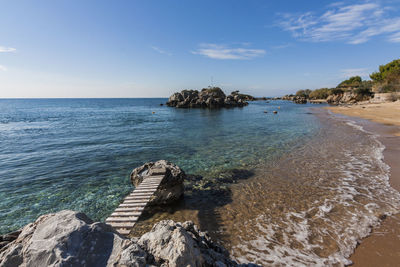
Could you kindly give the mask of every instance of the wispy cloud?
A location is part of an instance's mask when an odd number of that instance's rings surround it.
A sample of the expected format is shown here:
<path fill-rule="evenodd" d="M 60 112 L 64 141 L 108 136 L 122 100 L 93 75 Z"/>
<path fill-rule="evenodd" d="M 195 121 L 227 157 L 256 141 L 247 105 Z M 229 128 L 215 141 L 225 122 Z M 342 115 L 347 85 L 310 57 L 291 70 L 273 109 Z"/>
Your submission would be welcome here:
<path fill-rule="evenodd" d="M 228 60 L 228 59 L 235 60 L 247 60 L 262 56 L 267 52 L 262 49 L 257 49 L 243 48 L 243 46 L 239 47 L 230 47 L 225 45 L 206 43 L 199 45 L 198 49 L 191 52 L 194 54 L 202 55 L 209 58 L 215 59 Z"/>
<path fill-rule="evenodd" d="M 292 45 L 291 43 L 287 43 L 285 44 L 277 45 L 270 47 L 273 49 L 282 49 L 287 48 L 292 46 Z"/>
<path fill-rule="evenodd" d="M 164 55 L 172 56 L 172 53 L 166 51 L 156 46 L 151 46 L 152 49 L 157 52 L 161 54 L 166 54 Z"/>
<path fill-rule="evenodd" d="M 344 78 L 347 78 L 355 76 L 367 77 L 369 74 L 369 73 L 368 69 L 364 68 L 352 68 L 350 69 L 342 69 L 341 71 L 342 75 L 340 75 Z"/>
<path fill-rule="evenodd" d="M 6 47 L 0 46 L 0 52 L 14 52 L 17 50 L 14 48 L 10 47 Z"/>
<path fill-rule="evenodd" d="M 0 66 L 0 71 L 7 71 L 7 68 L 5 66 L 1 65 Z"/>
<path fill-rule="evenodd" d="M 329 5 L 326 11 L 320 14 L 316 14 L 312 12 L 308 12 L 301 14 L 281 14 L 281 19 L 278 24 L 285 30 L 292 32 L 293 36 L 303 40 L 317 42 L 336 41 L 341 40 L 351 44 L 358 44 L 368 42 L 373 36 L 385 35 L 388 41 L 395 42 L 400 42 L 399 38 L 400 32 L 400 17 L 391 17 L 389 13 L 390 8 L 385 6 L 378 2 L 365 2 L 357 4 L 345 5 L 342 1 L 334 4 Z"/>

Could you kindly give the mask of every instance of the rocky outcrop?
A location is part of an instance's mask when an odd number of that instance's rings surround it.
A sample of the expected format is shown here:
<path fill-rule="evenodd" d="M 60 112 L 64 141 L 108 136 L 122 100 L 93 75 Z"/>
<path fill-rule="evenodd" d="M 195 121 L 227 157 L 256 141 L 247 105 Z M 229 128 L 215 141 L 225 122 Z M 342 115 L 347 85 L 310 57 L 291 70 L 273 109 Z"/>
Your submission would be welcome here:
<path fill-rule="evenodd" d="M 293 102 L 297 104 L 306 104 L 307 102 L 307 98 L 299 96 L 295 96 L 293 99 Z"/>
<path fill-rule="evenodd" d="M 0 235 L 0 250 L 11 242 L 18 238 L 18 237 L 21 232 L 21 230 L 19 230 L 14 232 L 6 234 L 7 235 Z"/>
<path fill-rule="evenodd" d="M 176 223 L 171 220 L 166 220 L 160 222 L 153 226 L 152 230 L 141 237 L 138 242 L 141 247 L 153 256 L 154 264 L 159 265 L 165 264 L 172 267 L 187 266 L 233 266 L 237 264 L 229 259 L 228 253 L 225 249 L 213 242 L 207 233 L 199 231 L 196 225 L 189 221 L 182 223 Z"/>
<path fill-rule="evenodd" d="M 33 223 L 26 225 L 21 231 L 18 237 L 0 250 L 0 266 L 4 267 L 11 266 L 84 266 L 145 266 L 147 257 L 147 253 L 137 244 L 119 235 L 108 225 L 101 223 L 95 223 L 84 214 L 67 210 L 56 213 L 44 215 L 40 217 Z"/>
<path fill-rule="evenodd" d="M 174 164 L 170 162 L 163 160 L 158 161 L 146 163 L 139 167 L 134 169 L 131 174 L 131 182 L 136 188 L 143 180 L 152 175 L 163 175 L 164 177 L 161 182 L 160 185 L 148 203 L 149 206 L 153 205 L 168 204 L 173 202 L 179 199 L 183 195 L 184 187 L 183 182 L 186 177 L 185 172 L 181 168 Z"/>
<path fill-rule="evenodd" d="M 35 222 L 24 226 L 16 238 L 0 250 L 0 266 L 4 267 L 25 266 L 125 266 L 129 267 L 160 266 L 166 267 L 173 266 L 237 266 L 237 263 L 229 259 L 229 256 L 225 249 L 213 242 L 205 232 L 201 232 L 192 222 L 178 223 L 169 220 L 160 222 L 154 225 L 151 231 L 145 234 L 139 239 L 130 239 L 119 235 L 108 225 L 93 221 L 84 214 L 67 210 L 56 213 L 40 216 Z"/>
<path fill-rule="evenodd" d="M 180 92 L 174 93 L 168 100 L 167 105 L 172 107 L 183 108 L 210 108 L 233 107 L 242 107 L 248 105 L 248 101 L 254 100 L 254 97 L 248 95 L 240 94 L 236 91 L 232 92 L 230 95 L 226 96 L 224 92 L 220 88 L 216 87 L 210 88 L 205 88 L 200 91 L 196 90 L 184 90 Z"/>
<path fill-rule="evenodd" d="M 359 96 L 353 92 L 352 91 L 348 91 L 342 93 L 329 95 L 327 99 L 327 102 L 330 104 L 336 105 L 343 104 L 353 104 L 359 101 Z"/>

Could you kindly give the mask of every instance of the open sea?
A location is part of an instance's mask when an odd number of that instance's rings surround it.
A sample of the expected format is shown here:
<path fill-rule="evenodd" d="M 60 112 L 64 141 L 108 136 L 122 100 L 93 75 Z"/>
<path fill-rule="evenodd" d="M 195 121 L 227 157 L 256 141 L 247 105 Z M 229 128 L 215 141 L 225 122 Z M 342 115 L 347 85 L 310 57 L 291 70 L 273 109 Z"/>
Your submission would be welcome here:
<path fill-rule="evenodd" d="M 210 180 L 232 170 L 246 171 L 246 178 L 229 186 L 229 200 L 216 205 L 194 205 L 202 200 L 191 194 L 184 203 L 168 210 L 154 212 L 142 221 L 149 226 L 159 219 L 193 220 L 220 240 L 238 262 L 252 262 L 263 265 L 320 266 L 345 263 L 359 240 L 368 234 L 371 226 L 378 225 L 380 217 L 400 211 L 400 195 L 388 185 L 389 168 L 382 160 L 383 145 L 372 135 L 351 121 L 321 112 L 314 104 L 299 105 L 286 101 L 256 101 L 243 108 L 209 110 L 205 109 L 176 109 L 161 105 L 168 99 L 0 99 L 0 234 L 7 233 L 35 220 L 39 215 L 66 209 L 82 211 L 95 220 L 104 220 L 132 189 L 129 178 L 130 171 L 146 162 L 166 159 L 178 165 L 188 174 L 202 176 Z M 212 194 L 214 204 L 218 202 L 218 195 Z"/>

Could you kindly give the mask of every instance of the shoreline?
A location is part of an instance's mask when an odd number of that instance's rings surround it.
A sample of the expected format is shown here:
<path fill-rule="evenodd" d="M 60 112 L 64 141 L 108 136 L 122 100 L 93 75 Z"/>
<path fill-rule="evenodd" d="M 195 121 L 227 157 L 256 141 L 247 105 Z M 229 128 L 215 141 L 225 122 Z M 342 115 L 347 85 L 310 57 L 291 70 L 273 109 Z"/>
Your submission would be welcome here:
<path fill-rule="evenodd" d="M 392 188 L 400 192 L 400 167 L 399 163 L 400 155 L 400 116 L 396 117 L 396 111 L 400 106 L 400 102 L 394 102 L 392 103 L 370 104 L 345 107 L 328 107 L 327 109 L 336 114 L 340 114 L 355 119 L 365 130 L 378 135 L 377 138 L 385 147 L 383 153 L 384 157 L 383 161 L 390 167 L 389 182 Z M 400 212 L 384 219 L 378 227 L 372 230 L 371 234 L 362 240 L 349 259 L 354 263 L 350 266 L 394 266 L 400 262 L 400 252 L 398 248 L 400 247 Z"/>
<path fill-rule="evenodd" d="M 400 100 L 395 102 L 373 103 L 361 103 L 356 105 L 344 106 L 337 106 L 325 107 L 334 113 L 338 113 L 352 117 L 356 117 L 366 119 L 378 123 L 391 126 L 400 126 Z M 400 127 L 393 134 L 400 137 Z"/>

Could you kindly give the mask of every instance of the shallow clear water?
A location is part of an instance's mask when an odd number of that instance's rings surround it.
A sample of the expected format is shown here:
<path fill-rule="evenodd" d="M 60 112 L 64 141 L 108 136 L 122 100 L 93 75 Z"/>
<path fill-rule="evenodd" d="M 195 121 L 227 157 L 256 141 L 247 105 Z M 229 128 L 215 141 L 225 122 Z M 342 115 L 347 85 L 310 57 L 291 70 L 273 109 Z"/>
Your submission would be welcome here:
<path fill-rule="evenodd" d="M 129 181 L 130 170 L 146 162 L 166 159 L 178 164 L 188 173 L 211 177 L 215 174 L 225 170 L 240 168 L 246 169 L 270 162 L 277 156 L 287 153 L 299 143 L 312 138 L 318 131 L 321 126 L 317 118 L 309 113 L 309 105 L 298 105 L 283 101 L 256 101 L 243 108 L 213 110 L 199 109 L 178 109 L 160 106 L 167 99 L 31 99 L 7 100 L 1 99 L 0 107 L 0 233 L 6 233 L 36 219 L 39 215 L 64 209 L 82 210 L 95 220 L 102 220 L 111 213 L 121 200 L 132 188 Z M 273 115 L 272 110 L 277 110 L 279 114 Z"/>

